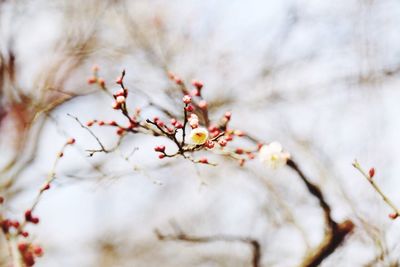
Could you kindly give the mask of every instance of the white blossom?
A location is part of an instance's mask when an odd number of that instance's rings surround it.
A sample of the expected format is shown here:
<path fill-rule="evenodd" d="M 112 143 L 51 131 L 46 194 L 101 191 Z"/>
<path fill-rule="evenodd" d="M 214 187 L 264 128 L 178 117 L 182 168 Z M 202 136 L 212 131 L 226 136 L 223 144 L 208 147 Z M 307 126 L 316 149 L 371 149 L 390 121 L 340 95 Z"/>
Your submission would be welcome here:
<path fill-rule="evenodd" d="M 261 161 L 269 167 L 273 169 L 276 169 L 285 165 L 290 157 L 289 153 L 283 151 L 282 145 L 278 142 L 273 142 L 269 143 L 271 144 L 263 145 L 261 148 L 259 152 L 259 157 Z"/>

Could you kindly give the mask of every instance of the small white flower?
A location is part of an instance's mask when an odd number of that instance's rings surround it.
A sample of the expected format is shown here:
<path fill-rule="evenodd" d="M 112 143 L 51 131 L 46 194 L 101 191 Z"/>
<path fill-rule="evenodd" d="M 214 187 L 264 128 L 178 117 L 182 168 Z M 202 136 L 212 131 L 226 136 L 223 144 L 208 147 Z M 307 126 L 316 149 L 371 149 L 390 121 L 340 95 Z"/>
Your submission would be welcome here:
<path fill-rule="evenodd" d="M 287 161 L 290 157 L 289 153 L 283 151 L 282 145 L 278 142 L 274 141 L 267 145 L 263 145 L 260 150 L 259 153 L 260 160 L 268 166 L 273 169 L 276 169 L 285 165 Z"/>
<path fill-rule="evenodd" d="M 193 144 L 199 145 L 203 144 L 207 141 L 209 133 L 208 133 L 207 129 L 206 129 L 202 127 L 200 127 L 193 129 L 190 133 L 190 137 Z"/>

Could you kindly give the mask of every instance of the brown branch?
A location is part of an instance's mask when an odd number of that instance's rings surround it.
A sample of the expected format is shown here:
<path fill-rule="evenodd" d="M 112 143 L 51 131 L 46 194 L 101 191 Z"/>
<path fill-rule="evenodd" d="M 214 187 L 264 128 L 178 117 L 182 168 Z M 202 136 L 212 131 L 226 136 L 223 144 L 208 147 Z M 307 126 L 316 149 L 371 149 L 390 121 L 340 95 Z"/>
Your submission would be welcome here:
<path fill-rule="evenodd" d="M 351 233 L 354 227 L 354 222 L 347 220 L 341 223 L 334 221 L 331 215 L 331 207 L 326 201 L 322 192 L 319 187 L 310 182 L 309 180 L 294 161 L 290 159 L 287 164 L 291 169 L 297 173 L 306 186 L 308 191 L 312 195 L 318 200 L 321 207 L 324 213 L 324 217 L 327 229 L 326 228 L 325 236 L 323 240 L 319 246 L 308 256 L 304 259 L 300 266 L 303 267 L 313 267 L 318 266 L 338 248 L 343 242 L 346 236 Z"/>
<path fill-rule="evenodd" d="M 252 267 L 260 267 L 261 253 L 261 246 L 259 242 L 255 239 L 249 238 L 250 237 L 245 237 L 226 235 L 201 236 L 192 236 L 180 231 L 176 234 L 165 235 L 161 233 L 158 229 L 155 229 L 155 233 L 158 239 L 162 241 L 181 241 L 195 243 L 201 243 L 224 242 L 229 242 L 227 243 L 237 242 L 249 245 L 252 250 Z"/>

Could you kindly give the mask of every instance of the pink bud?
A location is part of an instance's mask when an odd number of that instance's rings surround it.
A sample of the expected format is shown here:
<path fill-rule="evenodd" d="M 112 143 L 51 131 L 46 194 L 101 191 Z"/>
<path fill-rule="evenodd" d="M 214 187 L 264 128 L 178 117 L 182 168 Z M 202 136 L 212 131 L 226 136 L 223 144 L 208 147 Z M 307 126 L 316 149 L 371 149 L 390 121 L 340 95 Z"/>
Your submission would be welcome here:
<path fill-rule="evenodd" d="M 175 125 L 175 128 L 179 129 L 183 128 L 183 126 L 182 122 L 178 121 L 177 121 Z"/>
<path fill-rule="evenodd" d="M 201 109 L 207 109 L 207 102 L 205 100 L 201 100 L 198 105 Z"/>
<path fill-rule="evenodd" d="M 197 89 L 193 89 L 191 92 L 191 95 L 194 96 L 201 96 L 201 91 Z"/>
<path fill-rule="evenodd" d="M 192 85 L 194 86 L 199 90 L 201 90 L 203 86 L 203 83 L 200 81 L 193 79 L 192 81 Z"/>
<path fill-rule="evenodd" d="M 207 158 L 203 157 L 204 158 L 199 159 L 198 163 L 199 161 L 199 163 L 208 164 L 208 162 Z"/>
<path fill-rule="evenodd" d="M 369 178 L 373 178 L 375 174 L 375 168 L 371 168 L 369 171 Z"/>
<path fill-rule="evenodd" d="M 179 85 L 182 85 L 183 83 L 183 81 L 180 77 L 176 76 L 174 78 L 175 83 Z"/>
<path fill-rule="evenodd" d="M 237 148 L 235 151 L 236 154 L 243 154 L 243 152 L 244 152 L 242 148 Z"/>
<path fill-rule="evenodd" d="M 157 146 L 153 149 L 157 152 L 165 152 L 165 146 Z"/>
<path fill-rule="evenodd" d="M 96 83 L 97 79 L 96 77 L 91 77 L 87 80 L 88 84 L 92 84 Z"/>
<path fill-rule="evenodd" d="M 224 115 L 224 117 L 228 120 L 232 119 L 231 118 L 231 112 L 226 112 Z"/>
<path fill-rule="evenodd" d="M 116 91 L 114 95 L 117 97 L 120 96 L 124 96 L 125 95 L 125 91 L 122 89 L 120 89 Z"/>
<path fill-rule="evenodd" d="M 391 213 L 387 216 L 389 216 L 389 218 L 393 220 L 397 218 L 399 215 L 398 213 Z"/>
<path fill-rule="evenodd" d="M 191 97 L 189 95 L 185 95 L 183 98 L 183 102 L 186 104 L 190 104 L 191 102 Z"/>
<path fill-rule="evenodd" d="M 104 88 L 105 86 L 105 80 L 101 78 L 99 78 L 98 81 L 99 85 Z"/>
<path fill-rule="evenodd" d="M 126 100 L 124 96 L 119 96 L 116 98 L 116 102 L 119 104 L 121 104 L 125 103 Z"/>
<path fill-rule="evenodd" d="M 227 141 L 224 139 L 220 139 L 218 142 L 219 145 L 223 147 L 225 147 L 227 145 Z"/>
<path fill-rule="evenodd" d="M 199 124 L 199 123 L 198 119 L 193 119 L 189 120 L 189 123 L 192 129 L 198 128 Z"/>
<path fill-rule="evenodd" d="M 120 108 L 120 104 L 117 102 L 113 102 L 112 107 L 114 109 L 119 109 Z"/>
<path fill-rule="evenodd" d="M 161 128 L 164 127 L 165 123 L 162 121 L 157 121 L 157 126 Z"/>
<path fill-rule="evenodd" d="M 194 107 L 192 105 L 188 105 L 186 108 L 187 111 L 189 112 L 193 112 L 194 111 Z"/>
<path fill-rule="evenodd" d="M 228 142 L 233 140 L 233 136 L 230 134 L 225 137 L 226 141 L 228 141 Z"/>
<path fill-rule="evenodd" d="M 213 141 L 209 140 L 207 140 L 205 144 L 205 148 L 206 146 L 209 150 L 210 149 L 214 148 L 214 144 L 215 145 Z"/>
<path fill-rule="evenodd" d="M 118 128 L 116 132 L 118 134 L 116 135 L 122 136 L 124 134 L 125 130 L 122 128 Z"/>
<path fill-rule="evenodd" d="M 67 144 L 71 145 L 75 143 L 75 139 L 74 138 L 70 138 L 67 140 Z"/>

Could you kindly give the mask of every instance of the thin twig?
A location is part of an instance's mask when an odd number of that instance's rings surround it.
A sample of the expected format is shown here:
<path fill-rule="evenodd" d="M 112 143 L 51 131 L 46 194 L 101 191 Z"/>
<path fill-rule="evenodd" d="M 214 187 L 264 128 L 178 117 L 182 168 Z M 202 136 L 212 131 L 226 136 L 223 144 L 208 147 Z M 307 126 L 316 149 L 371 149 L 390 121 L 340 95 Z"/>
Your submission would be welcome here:
<path fill-rule="evenodd" d="M 396 218 L 396 217 L 400 216 L 400 211 L 394 203 L 387 197 L 376 183 L 374 179 L 368 174 L 363 170 L 361 166 L 357 160 L 353 160 L 355 161 L 352 164 L 352 166 L 358 170 L 366 179 L 371 185 L 377 193 L 381 196 L 383 200 L 394 212 L 393 216 Z"/>
<path fill-rule="evenodd" d="M 155 233 L 158 239 L 164 241 L 182 241 L 194 243 L 201 243 L 222 242 L 226 242 L 230 243 L 233 242 L 237 242 L 249 245 L 252 250 L 252 267 L 259 267 L 261 258 L 261 246 L 259 242 L 255 239 L 249 238 L 250 237 L 245 237 L 226 235 L 201 236 L 196 236 L 188 235 L 182 231 L 180 231 L 175 234 L 165 235 L 161 233 L 158 229 L 155 229 Z"/>

